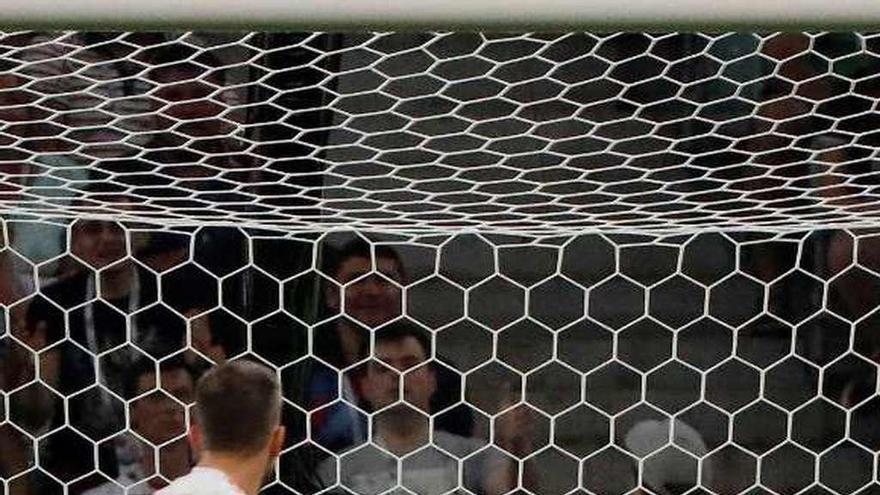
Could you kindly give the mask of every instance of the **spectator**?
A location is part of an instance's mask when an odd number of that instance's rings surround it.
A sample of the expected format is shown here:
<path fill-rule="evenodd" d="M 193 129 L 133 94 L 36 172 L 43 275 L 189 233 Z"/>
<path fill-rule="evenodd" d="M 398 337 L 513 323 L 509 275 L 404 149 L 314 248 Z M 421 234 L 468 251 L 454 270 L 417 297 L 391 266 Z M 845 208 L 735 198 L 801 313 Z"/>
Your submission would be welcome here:
<path fill-rule="evenodd" d="M 120 437 L 115 447 L 119 473 L 114 482 L 109 482 L 87 491 L 82 495 L 109 495 L 118 493 L 119 485 L 130 487 L 128 495 L 150 495 L 164 485 L 160 478 L 155 477 L 154 447 L 169 441 L 175 433 L 186 431 L 185 419 L 182 405 L 164 393 L 157 391 L 148 394 L 158 385 L 155 367 L 152 361 L 144 360 L 136 362 L 126 379 L 126 397 L 139 397 L 130 404 L 131 429 L 150 443 L 145 444 L 130 437 Z M 162 389 L 184 404 L 192 402 L 194 391 L 194 376 L 183 359 L 175 358 L 163 363 L 160 374 Z M 188 472 L 192 464 L 191 450 L 185 441 L 179 441 L 161 448 L 160 463 L 163 475 L 168 478 L 175 478 Z"/>
<path fill-rule="evenodd" d="M 399 316 L 401 305 L 401 291 L 387 279 L 374 274 L 366 275 L 373 271 L 373 259 L 370 246 L 366 241 L 356 239 L 329 253 L 324 264 L 324 271 L 340 284 L 346 285 L 344 301 L 337 290 L 329 287 L 324 288 L 324 317 L 336 314 L 343 310 L 347 318 L 336 319 L 331 326 L 323 326 L 316 329 L 314 345 L 315 354 L 327 360 L 338 369 L 343 369 L 363 360 L 369 354 L 368 335 L 363 326 L 375 328 Z M 338 451 L 365 440 L 366 432 L 362 419 L 352 408 L 340 403 L 318 416 L 313 428 L 313 438 L 322 444 Z M 306 380 L 308 384 L 304 391 L 306 403 L 318 403 L 337 393 L 337 377 L 335 372 L 329 372 L 323 368 L 315 370 Z M 394 250 L 388 247 L 378 247 L 376 251 L 376 270 L 400 284 L 404 283 L 405 273 L 402 261 Z M 342 396 L 352 401 L 357 400 L 348 374 L 342 380 Z"/>
<path fill-rule="evenodd" d="M 357 239 L 328 254 L 323 270 L 339 284 L 344 286 L 344 301 L 338 291 L 326 286 L 324 292 L 326 311 L 327 316 L 342 312 L 353 321 L 339 320 L 334 330 L 317 336 L 316 347 L 320 347 L 324 354 L 332 354 L 334 350 L 339 353 L 333 365 L 343 368 L 363 359 L 368 352 L 363 332 L 359 330 L 355 322 L 369 328 L 376 328 L 401 314 L 401 290 L 390 281 L 401 285 L 405 284 L 406 275 L 402 261 L 396 251 L 387 246 L 377 246 L 375 252 L 375 268 L 370 245 L 365 241 Z"/>
<path fill-rule="evenodd" d="M 55 342 L 65 335 L 65 323 L 57 306 L 64 309 L 75 308 L 68 313 L 69 337 L 95 356 L 128 341 L 156 357 L 169 355 L 182 347 L 185 341 L 183 320 L 167 311 L 161 311 L 156 308 L 144 309 L 158 301 L 159 295 L 156 274 L 139 264 L 123 261 L 128 254 L 126 233 L 117 223 L 94 220 L 80 220 L 71 227 L 71 252 L 91 266 L 41 289 L 43 296 L 35 299 L 28 309 L 26 323 L 27 332 L 47 343 Z M 56 354 L 60 352 L 58 372 L 43 377 L 48 384 L 54 386 L 67 377 L 95 375 L 93 359 L 84 353 L 69 353 L 53 350 Z M 116 351 L 102 362 L 100 381 L 112 389 L 119 390 L 123 385 L 118 379 L 139 354 L 134 352 Z M 185 287 L 168 286 L 163 291 L 163 300 L 173 300 L 174 306 L 185 312 L 205 306 L 204 300 L 211 296 Z M 150 255 L 179 257 L 180 244 L 154 245 L 144 239 L 132 240 L 132 249 L 140 250 L 139 243 L 147 241 Z M 137 312 L 137 317 L 124 318 Z"/>
<path fill-rule="evenodd" d="M 126 256 L 126 235 L 119 225 L 110 222 L 86 220 L 75 223 L 71 231 L 71 251 L 96 269 L 101 269 L 100 296 L 104 304 L 90 303 L 72 313 L 69 318 L 69 334 L 71 339 L 81 344 L 91 353 L 96 354 L 126 342 L 127 334 L 126 321 L 118 312 L 132 313 L 157 300 L 158 295 L 155 277 L 143 268 L 129 263 L 114 263 Z M 44 298 L 35 299 L 28 309 L 27 327 L 31 333 L 52 342 L 65 335 L 64 321 L 55 305 L 68 309 L 98 296 L 94 272 L 90 269 L 82 270 L 43 289 Z M 70 377 L 94 375 L 94 364 L 90 356 L 80 353 L 58 355 L 60 362 L 58 372 L 43 379 L 50 385 L 57 386 L 60 380 Z M 112 388 L 121 389 L 122 383 L 111 383 L 130 364 L 133 357 L 117 352 L 113 361 L 107 361 L 102 380 Z M 171 343 L 171 336 L 149 336 L 132 321 L 131 340 L 142 344 L 163 341 L 162 346 Z"/>
<path fill-rule="evenodd" d="M 405 322 L 396 322 L 378 332 L 375 353 L 377 359 L 389 364 L 394 370 L 377 363 L 370 364 L 358 387 L 364 407 L 382 413 L 375 416 L 372 442 L 397 455 L 403 455 L 420 447 L 429 437 L 428 422 L 423 413 L 409 407 L 394 404 L 398 399 L 398 373 L 407 371 L 403 395 L 409 403 L 425 413 L 432 413 L 432 399 L 438 390 L 436 373 L 431 365 L 423 365 L 430 355 L 430 343 L 425 335 Z M 465 469 L 464 485 L 483 494 L 505 493 L 516 485 L 517 475 L 515 463 L 502 456 L 489 456 L 483 464 Z M 458 485 L 458 462 L 444 455 L 437 454 L 429 458 L 423 459 L 408 472 L 408 481 L 421 493 L 438 493 L 448 487 Z M 391 484 L 396 483 L 396 461 L 378 462 L 366 458 L 362 464 L 349 465 L 346 478 L 340 481 L 348 488 L 357 492 L 365 490 L 383 480 Z M 452 451 L 474 451 L 484 446 L 482 441 L 435 429 L 431 434 L 434 442 Z M 527 425 L 515 420 L 500 425 L 496 435 L 496 443 L 504 445 L 515 445 L 523 443 L 520 437 L 528 431 Z M 332 462 L 326 461 L 318 468 L 326 484 L 333 479 Z"/>

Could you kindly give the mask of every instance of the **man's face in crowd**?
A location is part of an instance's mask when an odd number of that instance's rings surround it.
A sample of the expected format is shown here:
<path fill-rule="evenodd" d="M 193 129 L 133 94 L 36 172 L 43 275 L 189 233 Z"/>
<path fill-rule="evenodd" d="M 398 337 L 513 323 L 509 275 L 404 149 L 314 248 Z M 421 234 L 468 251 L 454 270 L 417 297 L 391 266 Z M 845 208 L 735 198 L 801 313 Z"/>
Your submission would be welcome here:
<path fill-rule="evenodd" d="M 376 271 L 382 273 L 388 278 L 374 274 L 361 278 L 372 271 L 371 260 L 365 257 L 356 256 L 345 260 L 339 267 L 336 273 L 336 279 L 338 283 L 345 284 L 352 282 L 344 288 L 345 306 L 345 313 L 350 317 L 368 326 L 373 327 L 380 325 L 400 315 L 401 311 L 401 291 L 389 278 L 399 283 L 402 282 L 402 273 L 398 262 L 392 258 L 382 257 L 377 258 Z M 329 305 L 338 307 L 338 302 L 331 299 Z"/>
<path fill-rule="evenodd" d="M 375 363 L 369 364 L 364 380 L 363 392 L 367 400 L 375 410 L 384 407 L 398 400 L 399 381 L 398 376 L 408 370 L 404 379 L 404 396 L 409 403 L 425 411 L 429 410 L 430 400 L 436 390 L 436 380 L 434 371 L 428 366 L 418 366 L 427 360 L 426 352 L 417 338 L 410 336 L 397 340 L 380 341 L 376 347 L 376 357 L 392 368 Z"/>
<path fill-rule="evenodd" d="M 155 445 L 162 443 L 186 431 L 184 408 L 165 394 L 159 391 L 155 391 L 135 401 L 132 407 L 132 427 L 146 439 Z M 187 370 L 180 368 L 174 368 L 161 372 L 162 384 L 162 389 L 185 404 L 192 402 L 194 395 L 194 385 L 193 378 Z M 153 389 L 156 377 L 154 373 L 148 373 L 141 376 L 138 383 L 137 394 L 139 395 Z"/>
<path fill-rule="evenodd" d="M 120 226 L 112 222 L 96 221 L 89 220 L 78 222 L 73 228 L 72 252 L 94 267 L 100 269 L 126 256 L 126 244 L 124 232 Z"/>

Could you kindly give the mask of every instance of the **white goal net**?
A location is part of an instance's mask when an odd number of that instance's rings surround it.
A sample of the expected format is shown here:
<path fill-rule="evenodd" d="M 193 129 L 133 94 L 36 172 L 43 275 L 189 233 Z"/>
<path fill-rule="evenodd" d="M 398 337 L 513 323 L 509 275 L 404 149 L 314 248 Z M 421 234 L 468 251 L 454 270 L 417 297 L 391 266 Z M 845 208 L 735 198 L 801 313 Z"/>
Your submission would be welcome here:
<path fill-rule="evenodd" d="M 213 364 L 236 358 L 257 360 L 278 371 L 284 390 L 285 449 L 261 494 L 541 494 L 878 494 L 880 307 L 880 35 L 852 33 L 603 34 L 28 32 L 0 33 L 0 482 L 5 495 L 148 495 L 190 469 L 197 458 L 185 440 L 196 378 Z"/>

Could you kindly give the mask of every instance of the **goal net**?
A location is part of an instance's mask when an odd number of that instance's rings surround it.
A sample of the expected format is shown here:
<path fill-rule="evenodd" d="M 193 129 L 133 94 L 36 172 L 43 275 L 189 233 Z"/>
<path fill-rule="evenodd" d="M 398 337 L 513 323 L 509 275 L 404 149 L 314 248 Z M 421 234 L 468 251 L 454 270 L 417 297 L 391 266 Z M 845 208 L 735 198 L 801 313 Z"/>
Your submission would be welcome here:
<path fill-rule="evenodd" d="M 537 34 L 23 31 L 0 33 L 0 310 L 0 480 L 5 494 L 149 494 L 188 471 L 197 458 L 185 440 L 195 381 L 206 368 L 229 359 L 254 359 L 278 371 L 282 381 L 288 442 L 262 493 L 546 495 L 877 493 L 880 411 L 876 365 L 880 362 L 880 161 L 880 35 L 847 32 L 742 34 L 667 33 Z"/>

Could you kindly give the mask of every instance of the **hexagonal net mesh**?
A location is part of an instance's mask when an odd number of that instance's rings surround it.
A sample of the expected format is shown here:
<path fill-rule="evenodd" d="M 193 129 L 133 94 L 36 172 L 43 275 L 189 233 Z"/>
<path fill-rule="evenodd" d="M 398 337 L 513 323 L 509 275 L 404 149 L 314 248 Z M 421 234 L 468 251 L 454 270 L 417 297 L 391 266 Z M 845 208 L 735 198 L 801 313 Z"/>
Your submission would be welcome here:
<path fill-rule="evenodd" d="M 225 224 L 278 227 L 287 231 L 325 230 L 331 226 L 394 231 L 476 230 L 545 233 L 622 230 L 673 232 L 713 229 L 791 229 L 869 226 L 876 220 L 875 176 L 877 72 L 880 37 L 854 34 L 714 35 L 455 35 L 199 34 L 23 33 L 3 35 L 3 180 L 2 212 L 46 217 L 94 214 L 167 223 Z"/>
<path fill-rule="evenodd" d="M 878 493 L 880 332 L 880 237 L 876 230 L 877 99 L 880 94 L 880 36 L 865 34 L 535 34 L 25 33 L 0 36 L 0 221 L 3 227 L 0 254 L 0 480 L 5 494 L 150 494 L 191 469 L 200 455 L 185 441 L 196 379 L 214 363 L 251 358 L 276 371 L 282 385 L 286 444 L 261 493 L 544 495 Z"/>

